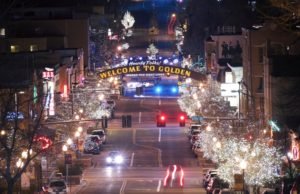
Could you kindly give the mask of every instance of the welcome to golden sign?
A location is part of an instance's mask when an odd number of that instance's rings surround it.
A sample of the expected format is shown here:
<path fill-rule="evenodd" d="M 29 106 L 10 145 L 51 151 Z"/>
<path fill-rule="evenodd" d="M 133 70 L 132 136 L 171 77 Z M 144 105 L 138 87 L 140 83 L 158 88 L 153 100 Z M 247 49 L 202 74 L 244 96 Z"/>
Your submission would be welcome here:
<path fill-rule="evenodd" d="M 100 76 L 101 79 L 107 79 L 107 78 L 116 76 L 124 74 L 135 74 L 154 73 L 164 73 L 177 75 L 181 76 L 194 78 L 199 80 L 199 76 L 200 75 L 201 78 L 204 77 L 198 73 L 185 68 L 178 67 L 166 65 L 135 65 L 131 66 L 127 66 L 114 68 L 100 72 L 99 76 Z"/>

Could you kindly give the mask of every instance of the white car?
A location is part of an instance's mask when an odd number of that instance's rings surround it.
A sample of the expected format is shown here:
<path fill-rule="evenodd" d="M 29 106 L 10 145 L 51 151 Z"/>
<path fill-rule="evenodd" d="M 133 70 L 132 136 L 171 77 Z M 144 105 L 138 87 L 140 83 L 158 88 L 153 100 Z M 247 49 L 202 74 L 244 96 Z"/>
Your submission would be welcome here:
<path fill-rule="evenodd" d="M 123 163 L 124 161 L 124 159 L 122 155 L 117 151 L 111 151 L 113 152 L 109 152 L 107 157 L 106 158 L 106 162 L 108 165 L 112 165 L 114 164 L 119 165 Z"/>
<path fill-rule="evenodd" d="M 93 130 L 91 134 L 93 135 L 97 135 L 101 138 L 100 139 L 104 145 L 106 142 L 106 134 L 104 130 L 102 129 L 95 129 L 97 130 Z"/>

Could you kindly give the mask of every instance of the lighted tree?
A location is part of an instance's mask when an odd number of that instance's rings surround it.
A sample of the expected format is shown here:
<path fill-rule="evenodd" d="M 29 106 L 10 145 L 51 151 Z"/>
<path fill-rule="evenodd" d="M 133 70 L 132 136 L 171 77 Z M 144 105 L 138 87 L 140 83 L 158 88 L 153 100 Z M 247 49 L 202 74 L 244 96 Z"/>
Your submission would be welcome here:
<path fill-rule="evenodd" d="M 220 95 L 219 90 L 220 92 L 218 83 L 210 78 L 208 78 L 206 83 L 204 84 L 200 83 L 198 88 L 195 87 L 194 86 L 192 90 L 188 90 L 188 93 L 184 94 L 182 94 L 178 100 L 178 103 L 182 111 L 186 112 L 189 116 L 199 115 L 200 114 L 204 116 L 211 117 L 221 117 L 232 116 L 233 112 L 230 108 L 229 103 L 225 101 L 223 97 Z"/>
<path fill-rule="evenodd" d="M 151 44 L 150 44 L 146 51 L 146 52 L 149 56 L 151 58 L 155 58 L 155 57 L 158 53 L 159 51 L 155 46 L 153 43 Z"/>
<path fill-rule="evenodd" d="M 258 139 L 254 141 L 250 141 L 247 139 L 236 137 L 233 135 L 221 135 L 220 130 L 213 129 L 210 131 L 205 130 L 201 132 L 200 137 L 201 140 L 200 143 L 203 153 L 206 158 L 210 159 L 217 164 L 220 178 L 232 185 L 234 182 L 234 174 L 241 174 L 242 172 L 241 165 L 240 167 L 242 161 L 246 163 L 245 174 L 245 181 L 247 185 L 252 186 L 262 186 L 267 183 L 274 182 L 278 174 L 277 173 L 281 166 L 282 162 L 282 156 L 277 148 L 269 146 L 264 139 Z"/>
<path fill-rule="evenodd" d="M 27 171 L 29 166 L 40 161 L 34 160 L 42 153 L 47 153 L 55 144 L 53 141 L 55 138 L 45 131 L 45 127 L 41 127 L 41 122 L 43 118 L 44 106 L 43 102 L 44 102 L 43 96 L 36 97 L 34 101 L 29 93 L 19 94 L 19 90 L 9 89 L 1 92 L 0 101 L 0 113 L 1 117 L 0 130 L 1 128 L 0 137 L 0 173 L 6 181 L 7 189 L 7 194 L 12 194 L 16 188 L 14 187 L 21 177 L 21 175 Z M 33 114 L 25 114 L 29 107 L 33 107 L 31 110 Z"/>
<path fill-rule="evenodd" d="M 124 32 L 125 36 L 130 36 L 132 35 L 132 31 L 131 29 L 133 26 L 135 22 L 135 21 L 134 17 L 130 14 L 131 13 L 127 11 L 124 15 L 122 20 L 121 21 L 121 22 L 124 27 Z"/>
<path fill-rule="evenodd" d="M 283 29 L 287 31 L 296 32 L 294 33 L 299 33 L 296 26 L 299 25 L 300 20 L 299 13 L 299 9 L 300 5 L 298 1 L 282 0 L 267 0 L 266 2 L 262 1 L 263 2 L 257 1 L 258 6 L 256 10 L 258 11 L 258 12 L 265 20 L 272 21 Z"/>

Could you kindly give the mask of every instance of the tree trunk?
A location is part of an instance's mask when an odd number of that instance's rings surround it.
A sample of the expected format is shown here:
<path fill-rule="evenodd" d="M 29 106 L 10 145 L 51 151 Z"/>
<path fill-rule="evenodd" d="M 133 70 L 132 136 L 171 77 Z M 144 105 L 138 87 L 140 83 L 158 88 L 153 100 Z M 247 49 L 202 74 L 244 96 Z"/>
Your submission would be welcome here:
<path fill-rule="evenodd" d="M 7 194 L 13 194 L 15 182 L 13 180 L 9 180 L 7 183 Z"/>

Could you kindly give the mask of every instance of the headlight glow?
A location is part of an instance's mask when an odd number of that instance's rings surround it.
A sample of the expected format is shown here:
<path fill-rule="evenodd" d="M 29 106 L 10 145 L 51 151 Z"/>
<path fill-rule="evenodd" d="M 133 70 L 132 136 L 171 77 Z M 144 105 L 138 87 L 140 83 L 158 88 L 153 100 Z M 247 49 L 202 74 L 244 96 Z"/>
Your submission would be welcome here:
<path fill-rule="evenodd" d="M 107 163 L 111 163 L 112 162 L 112 158 L 111 157 L 107 157 L 106 160 Z"/>
<path fill-rule="evenodd" d="M 118 165 L 119 164 L 123 163 L 123 157 L 121 156 L 116 156 L 115 161 Z"/>

